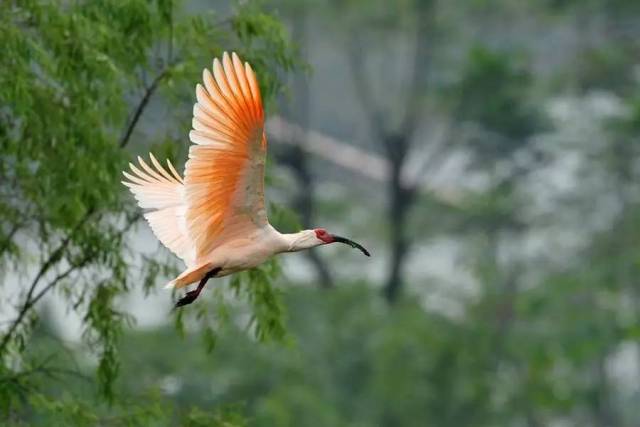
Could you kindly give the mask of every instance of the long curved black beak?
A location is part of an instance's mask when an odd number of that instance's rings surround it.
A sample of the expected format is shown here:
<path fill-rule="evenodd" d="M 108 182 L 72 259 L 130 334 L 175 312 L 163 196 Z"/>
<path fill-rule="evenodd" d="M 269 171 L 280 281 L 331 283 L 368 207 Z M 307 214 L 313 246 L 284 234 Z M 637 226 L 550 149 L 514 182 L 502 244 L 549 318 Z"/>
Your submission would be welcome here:
<path fill-rule="evenodd" d="M 369 257 L 370 253 L 361 245 L 349 239 L 340 236 L 332 235 L 333 241 L 333 242 L 337 242 L 346 244 L 363 252 L 363 254 Z"/>

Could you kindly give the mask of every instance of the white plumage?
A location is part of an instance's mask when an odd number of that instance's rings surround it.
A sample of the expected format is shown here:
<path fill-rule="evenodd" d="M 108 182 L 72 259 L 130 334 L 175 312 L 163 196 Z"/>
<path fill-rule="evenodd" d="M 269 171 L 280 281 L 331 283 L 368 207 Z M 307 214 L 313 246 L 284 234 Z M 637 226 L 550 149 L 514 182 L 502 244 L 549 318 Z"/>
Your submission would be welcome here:
<path fill-rule="evenodd" d="M 329 234 L 323 229 L 308 230 L 292 234 L 280 234 L 268 222 L 264 201 L 264 170 L 267 143 L 264 131 L 264 114 L 257 80 L 249 64 L 241 62 L 237 55 L 224 53 L 222 60 L 214 59 L 212 72 L 207 69 L 203 71 L 203 85 L 197 84 L 190 139 L 194 144 L 190 148 L 183 179 L 168 160 L 166 170 L 150 153 L 151 167 L 139 156 L 138 161 L 140 167 L 130 164 L 131 173 L 123 172 L 128 181 L 122 181 L 133 193 L 141 208 L 149 210 L 144 215 L 154 233 L 163 244 L 186 263 L 187 269 L 168 284 L 168 287 L 182 287 L 200 281 L 200 285 L 179 301 L 178 305 L 188 304 L 196 298 L 208 279 L 255 267 L 277 253 L 295 251 L 333 242 L 347 243 L 369 255 L 362 246 L 347 239 Z"/>

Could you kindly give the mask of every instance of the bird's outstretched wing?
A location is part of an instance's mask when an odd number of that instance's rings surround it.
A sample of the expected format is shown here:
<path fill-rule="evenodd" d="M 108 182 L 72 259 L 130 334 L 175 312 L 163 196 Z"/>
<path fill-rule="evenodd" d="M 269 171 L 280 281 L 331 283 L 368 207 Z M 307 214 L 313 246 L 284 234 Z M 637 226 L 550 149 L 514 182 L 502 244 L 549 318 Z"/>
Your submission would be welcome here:
<path fill-rule="evenodd" d="M 187 232 L 185 217 L 186 210 L 184 203 L 184 185 L 182 179 L 168 159 L 167 164 L 169 171 L 165 170 L 152 154 L 150 154 L 152 167 L 146 163 L 142 158 L 138 157 L 139 168 L 129 163 L 131 173 L 123 172 L 128 181 L 122 181 L 129 188 L 136 198 L 140 207 L 148 210 L 144 215 L 154 233 L 163 244 L 179 257 L 184 260 L 187 265 L 192 265 L 195 259 L 195 253 Z"/>
<path fill-rule="evenodd" d="M 222 242 L 247 233 L 268 223 L 264 204 L 264 165 L 266 153 L 266 139 L 264 133 L 264 113 L 257 80 L 249 64 L 241 62 L 237 55 L 224 53 L 222 61 L 215 59 L 213 63 L 213 73 L 206 68 L 203 72 L 203 86 L 198 84 L 196 88 L 197 103 L 193 106 L 193 129 L 189 135 L 193 144 L 189 151 L 189 159 L 186 164 L 184 181 L 187 231 L 189 239 L 193 242 L 197 261 L 207 255 Z"/>

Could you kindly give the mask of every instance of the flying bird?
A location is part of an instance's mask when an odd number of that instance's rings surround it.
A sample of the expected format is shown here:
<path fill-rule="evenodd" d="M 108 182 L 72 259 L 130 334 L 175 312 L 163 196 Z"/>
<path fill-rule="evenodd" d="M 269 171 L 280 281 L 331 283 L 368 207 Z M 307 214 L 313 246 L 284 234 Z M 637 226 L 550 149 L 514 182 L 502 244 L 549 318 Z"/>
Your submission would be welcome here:
<path fill-rule="evenodd" d="M 138 166 L 129 163 L 130 172 L 122 172 L 127 180 L 122 182 L 133 193 L 140 207 L 146 210 L 144 217 L 161 243 L 185 262 L 187 269 L 167 284 L 167 288 L 181 288 L 199 282 L 197 288 L 188 292 L 176 303 L 176 308 L 194 302 L 210 278 L 220 277 L 258 266 L 272 256 L 281 253 L 298 251 L 333 243 L 343 243 L 370 255 L 363 246 L 349 239 L 328 233 L 323 227 L 290 234 L 282 234 L 269 224 L 264 201 L 264 172 L 267 144 L 264 128 L 264 112 L 257 79 L 250 65 L 242 62 L 235 53 L 229 54 L 225 52 L 221 60 L 214 58 L 212 70 L 203 70 L 203 83 L 196 86 L 196 102 L 193 109 L 192 129 L 188 135 L 192 143 L 182 178 L 168 159 L 166 168 L 150 153 L 150 165 L 138 156 Z"/>

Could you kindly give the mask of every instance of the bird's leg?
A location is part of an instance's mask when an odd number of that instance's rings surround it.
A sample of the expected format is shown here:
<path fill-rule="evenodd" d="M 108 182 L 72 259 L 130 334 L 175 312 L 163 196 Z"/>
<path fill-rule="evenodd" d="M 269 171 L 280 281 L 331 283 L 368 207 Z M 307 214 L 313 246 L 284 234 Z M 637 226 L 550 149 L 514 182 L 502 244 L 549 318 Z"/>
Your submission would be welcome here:
<path fill-rule="evenodd" d="M 184 297 L 177 301 L 175 305 L 175 308 L 190 304 L 197 299 L 200 293 L 204 287 L 207 281 L 218 273 L 222 269 L 218 267 L 210 271 L 203 277 L 199 283 L 197 289 L 187 292 Z"/>

